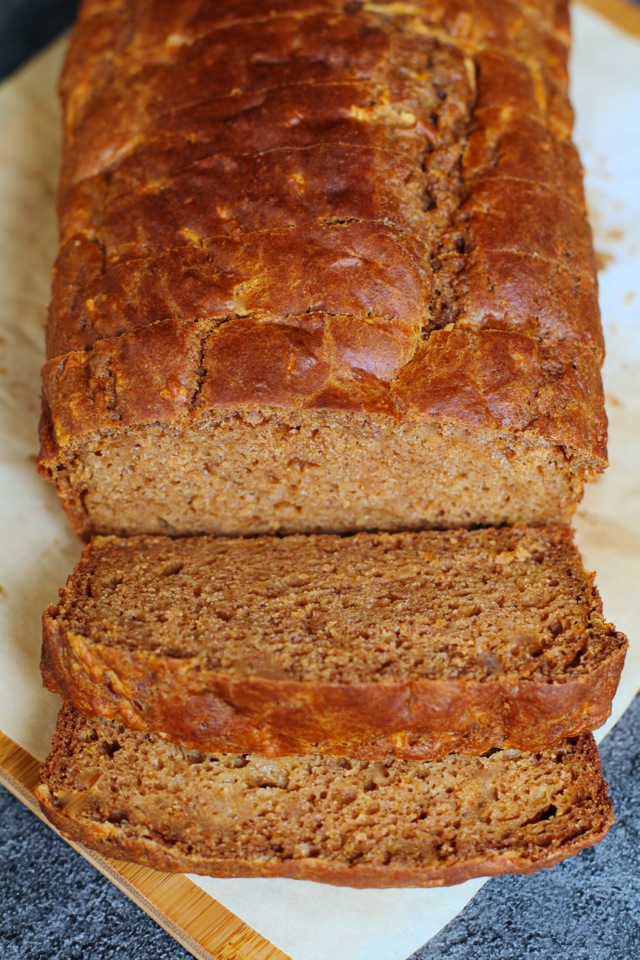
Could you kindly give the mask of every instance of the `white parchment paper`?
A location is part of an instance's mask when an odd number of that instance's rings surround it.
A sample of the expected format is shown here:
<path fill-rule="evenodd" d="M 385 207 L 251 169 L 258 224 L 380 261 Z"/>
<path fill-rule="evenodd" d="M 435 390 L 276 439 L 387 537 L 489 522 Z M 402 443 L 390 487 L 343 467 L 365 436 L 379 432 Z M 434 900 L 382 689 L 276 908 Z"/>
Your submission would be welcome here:
<path fill-rule="evenodd" d="M 59 700 L 41 689 L 39 680 L 40 618 L 44 606 L 54 599 L 81 551 L 63 516 L 54 493 L 35 473 L 40 365 L 43 357 L 43 323 L 49 292 L 49 269 L 56 252 L 55 189 L 60 141 L 55 87 L 64 45 L 59 43 L 0 88 L 0 730 L 40 759 L 47 754 Z M 630 651 L 609 727 L 619 717 L 640 685 L 640 453 L 637 439 L 640 422 L 640 385 L 635 374 L 640 358 L 640 43 L 580 6 L 574 10 L 573 98 L 577 109 L 576 138 L 587 169 L 587 187 L 597 249 L 602 256 L 601 297 L 608 352 L 604 375 L 610 422 L 610 470 L 589 488 L 577 517 L 578 540 L 588 568 L 596 569 L 606 615 L 631 637 Z M 357 891 L 288 880 L 221 880 L 192 877 L 196 883 L 297 960 L 403 960 L 454 917 L 483 883 L 475 880 L 448 890 Z"/>

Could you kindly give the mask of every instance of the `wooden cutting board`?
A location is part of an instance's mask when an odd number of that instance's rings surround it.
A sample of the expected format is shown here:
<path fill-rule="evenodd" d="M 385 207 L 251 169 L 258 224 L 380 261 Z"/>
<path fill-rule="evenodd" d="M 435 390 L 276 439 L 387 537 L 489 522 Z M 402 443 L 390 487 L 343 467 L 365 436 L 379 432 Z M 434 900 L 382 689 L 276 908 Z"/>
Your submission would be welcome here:
<path fill-rule="evenodd" d="M 184 875 L 164 873 L 149 868 L 105 858 L 69 841 L 65 841 L 136 903 L 194 956 L 202 960 L 236 960 L 241 957 L 245 960 L 290 960 L 290 958 L 231 912 L 203 891 Z M 0 731 L 0 782 L 54 831 L 55 829 L 41 813 L 33 791 L 38 782 L 39 762 Z"/>
<path fill-rule="evenodd" d="M 640 6 L 636 6 L 637 0 L 600 0 L 581 0 L 582 4 L 615 23 L 622 29 L 637 36 L 640 36 Z"/>

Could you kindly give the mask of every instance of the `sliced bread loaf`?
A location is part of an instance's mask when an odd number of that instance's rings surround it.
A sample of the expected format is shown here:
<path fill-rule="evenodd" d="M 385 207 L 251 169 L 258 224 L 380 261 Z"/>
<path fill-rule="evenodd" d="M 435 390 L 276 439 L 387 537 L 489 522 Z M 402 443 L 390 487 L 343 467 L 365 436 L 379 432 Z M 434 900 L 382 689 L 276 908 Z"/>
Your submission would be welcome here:
<path fill-rule="evenodd" d="M 496 745 L 528 750 L 544 749 L 564 737 L 595 729 L 607 718 L 622 666 L 627 640 L 602 619 L 600 599 L 566 529 L 488 529 L 490 530 L 241 539 L 98 538 L 88 547 L 56 605 L 45 612 L 42 668 L 45 684 L 74 703 L 81 712 L 105 716 L 192 748 L 274 756 L 305 752 L 383 760 L 390 753 L 403 758 L 435 759 L 453 751 L 474 755 Z"/>
<path fill-rule="evenodd" d="M 551 865 L 600 840 L 614 820 L 594 741 L 590 735 L 567 741 L 537 756 L 508 750 L 471 758 L 451 755 L 435 763 L 408 761 L 365 762 L 315 756 L 295 756 L 273 759 L 252 755 L 227 755 L 187 751 L 143 733 L 129 731 L 113 721 L 83 718 L 68 707 L 62 709 L 51 754 L 44 765 L 38 795 L 43 811 L 66 836 L 109 856 L 136 861 L 159 869 L 223 876 L 291 877 L 352 886 L 426 886 L 452 884 L 476 876 L 510 872 L 528 872 Z"/>

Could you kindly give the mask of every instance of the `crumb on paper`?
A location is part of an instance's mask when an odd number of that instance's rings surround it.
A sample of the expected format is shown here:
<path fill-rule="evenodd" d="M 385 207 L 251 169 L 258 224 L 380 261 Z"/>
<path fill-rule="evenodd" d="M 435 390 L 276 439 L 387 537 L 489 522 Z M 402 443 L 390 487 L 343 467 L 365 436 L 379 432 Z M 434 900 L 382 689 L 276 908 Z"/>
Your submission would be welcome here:
<path fill-rule="evenodd" d="M 616 396 L 612 394 L 605 394 L 605 403 L 610 406 L 618 408 L 622 408 L 624 406 L 620 399 Z"/>
<path fill-rule="evenodd" d="M 603 272 L 609 265 L 611 263 L 615 261 L 614 255 L 605 251 L 595 251 L 596 264 L 598 271 Z"/>
<path fill-rule="evenodd" d="M 591 526 L 597 526 L 600 522 L 600 518 L 594 513 L 583 508 L 579 508 L 576 512 L 580 519 L 586 522 Z"/>
<path fill-rule="evenodd" d="M 624 305 L 630 305 L 635 301 L 636 297 L 636 290 L 628 290 L 623 297 L 623 301 Z"/>

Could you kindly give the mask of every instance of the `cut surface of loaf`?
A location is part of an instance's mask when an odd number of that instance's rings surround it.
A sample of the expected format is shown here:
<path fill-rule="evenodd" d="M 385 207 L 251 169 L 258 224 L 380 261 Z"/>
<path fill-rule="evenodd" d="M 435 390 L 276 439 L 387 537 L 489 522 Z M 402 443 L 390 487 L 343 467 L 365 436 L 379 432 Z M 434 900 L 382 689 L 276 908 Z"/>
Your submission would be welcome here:
<path fill-rule="evenodd" d="M 561 738 L 597 728 L 607 718 L 624 659 L 627 640 L 603 619 L 599 596 L 566 529 L 501 529 L 490 530 L 237 539 L 204 537 L 179 539 L 98 537 L 87 547 L 59 600 L 44 613 L 42 670 L 45 684 L 76 704 L 82 712 L 110 717 L 190 747 L 278 755 L 307 752 L 384 759 L 390 751 L 399 757 L 432 758 L 454 751 L 473 754 L 501 744 L 528 750 L 546 748 Z"/>
<path fill-rule="evenodd" d="M 52 752 L 43 766 L 38 798 L 45 813 L 64 835 L 108 856 L 133 860 L 159 869 L 224 876 L 290 877 L 351 886 L 429 886 L 456 883 L 475 876 L 530 871 L 554 864 L 603 838 L 613 819 L 595 743 L 590 735 L 564 742 L 539 755 L 497 750 L 487 756 L 468 758 L 453 755 L 432 764 L 413 761 L 362 762 L 314 756 L 295 756 L 271 760 L 258 756 L 190 752 L 106 720 L 84 719 L 65 706 L 60 715 Z"/>
<path fill-rule="evenodd" d="M 565 2 L 492 0 L 349 3 L 333 0 L 216 3 L 182 0 L 146 5 L 85 0 L 61 81 L 65 115 L 65 149 L 61 189 L 61 248 L 55 269 L 43 387 L 40 470 L 54 481 L 79 532 L 247 534 L 568 522 L 588 476 L 603 469 L 607 456 L 600 372 L 602 353 L 594 262 L 567 94 L 568 16 Z"/>

